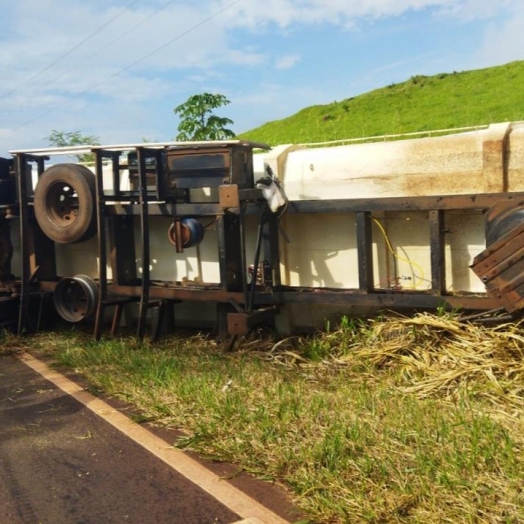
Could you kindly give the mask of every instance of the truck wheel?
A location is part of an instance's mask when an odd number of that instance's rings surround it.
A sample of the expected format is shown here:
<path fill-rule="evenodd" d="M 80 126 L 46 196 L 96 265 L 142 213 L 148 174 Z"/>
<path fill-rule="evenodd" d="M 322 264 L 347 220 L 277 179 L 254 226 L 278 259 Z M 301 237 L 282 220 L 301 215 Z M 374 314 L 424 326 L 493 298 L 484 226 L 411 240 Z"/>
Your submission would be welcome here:
<path fill-rule="evenodd" d="M 486 247 L 491 245 L 524 222 L 524 208 L 515 207 L 514 209 L 510 209 L 505 213 L 488 222 L 486 226 Z"/>
<path fill-rule="evenodd" d="M 67 244 L 79 242 L 86 240 L 94 235 L 96 231 L 95 198 L 95 176 L 90 170 L 83 166 L 75 164 L 60 164 L 50 167 L 41 175 L 35 189 L 34 202 L 35 215 L 39 225 L 46 236 L 58 243 Z"/>
<path fill-rule="evenodd" d="M 96 309 L 98 302 L 98 286 L 91 278 L 85 275 L 78 275 L 74 277 L 67 277 L 60 280 L 57 284 L 54 291 L 53 298 L 56 310 L 61 317 L 68 322 L 75 323 L 79 322 L 92 316 Z"/>

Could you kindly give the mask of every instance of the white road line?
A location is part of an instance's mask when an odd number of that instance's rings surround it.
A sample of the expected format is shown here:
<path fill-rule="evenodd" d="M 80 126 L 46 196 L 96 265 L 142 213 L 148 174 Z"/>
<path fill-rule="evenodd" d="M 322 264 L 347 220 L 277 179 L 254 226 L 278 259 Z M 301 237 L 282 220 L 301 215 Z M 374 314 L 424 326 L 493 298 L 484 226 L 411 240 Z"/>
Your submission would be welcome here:
<path fill-rule="evenodd" d="M 203 466 L 183 452 L 171 446 L 165 441 L 135 423 L 129 418 L 105 402 L 89 393 L 80 386 L 51 368 L 36 358 L 26 353 L 19 357 L 21 361 L 37 372 L 113 426 L 163 461 L 182 475 L 205 491 L 249 523 L 266 524 L 289 524 L 289 522 L 268 509 Z"/>

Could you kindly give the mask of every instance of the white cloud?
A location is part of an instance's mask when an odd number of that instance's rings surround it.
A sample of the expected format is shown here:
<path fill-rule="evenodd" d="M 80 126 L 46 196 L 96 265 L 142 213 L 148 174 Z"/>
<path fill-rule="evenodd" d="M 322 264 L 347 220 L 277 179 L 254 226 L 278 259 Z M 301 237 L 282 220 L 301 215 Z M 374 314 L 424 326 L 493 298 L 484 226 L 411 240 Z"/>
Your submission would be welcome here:
<path fill-rule="evenodd" d="M 299 61 L 301 57 L 297 53 L 292 55 L 286 55 L 278 58 L 275 64 L 276 69 L 284 70 L 289 69 L 295 66 Z"/>
<path fill-rule="evenodd" d="M 0 39 L 0 70 L 9 71 L 9 75 L 4 75 L 0 89 L 0 115 L 3 125 L 17 127 L 22 123 L 31 122 L 62 108 L 70 110 L 79 97 L 88 97 L 94 111 L 98 102 L 92 97 L 108 97 L 120 104 L 128 101 L 145 102 L 178 92 L 169 74 L 187 69 L 205 71 L 208 77 L 212 75 L 211 71 L 227 64 L 254 66 L 264 60 L 264 55 L 253 49 L 234 49 L 229 46 L 227 28 L 213 20 L 199 27 L 209 13 L 209 6 L 182 6 L 175 4 L 156 15 L 150 3 L 147 10 L 127 11 L 113 24 L 101 31 L 93 38 L 79 46 L 85 39 L 122 10 L 68 2 L 64 0 L 45 0 L 36 4 L 31 0 L 18 0 L 17 13 L 12 19 L 9 34 Z M 178 81 L 177 85 L 187 85 L 189 81 Z M 150 19 L 146 23 L 139 25 L 144 19 Z M 12 108 L 23 108 L 14 113 Z M 137 31 L 127 31 L 135 26 Z"/>
<path fill-rule="evenodd" d="M 511 61 L 524 59 L 524 5 L 519 4 L 511 13 L 507 18 L 500 22 L 493 22 L 485 34 L 483 43 L 480 48 L 477 54 L 477 58 L 480 66 L 489 66 L 495 63 L 506 63 Z"/>
<path fill-rule="evenodd" d="M 440 10 L 440 14 L 466 20 L 471 20 L 481 18 L 487 18 L 495 16 L 499 13 L 512 7 L 518 5 L 518 0 L 499 0 L 495 2 L 491 2 L 483 0 L 462 0 L 460 1 L 450 1 L 447 5 L 443 5 Z"/>
<path fill-rule="evenodd" d="M 78 45 L 114 16 L 116 9 L 99 10 L 89 9 L 85 6 L 63 0 L 49 0 L 37 8 L 32 0 L 19 0 L 19 15 L 15 18 L 14 33 L 9 39 L 0 40 L 0 69 L 10 70 L 13 74 L 3 80 L 2 87 L 16 86 L 40 71 L 39 80 L 45 79 L 52 82 L 58 76 L 72 70 L 89 83 L 89 76 L 95 72 L 99 76 L 101 66 L 116 72 L 128 68 L 136 72 L 156 70 L 161 71 L 191 67 L 205 68 L 229 58 L 233 63 L 256 63 L 260 58 L 260 54 L 237 49 L 231 50 L 228 43 L 228 31 L 219 18 L 205 21 L 211 13 L 209 4 L 203 9 L 196 5 L 191 6 L 174 4 L 169 8 L 156 14 L 152 9 L 127 12 L 120 18 L 80 46 Z M 53 76 L 43 70 L 53 62 Z M 141 21 L 150 17 L 146 23 L 139 25 Z M 136 31 L 126 31 L 136 25 Z"/>
<path fill-rule="evenodd" d="M 162 10 L 152 2 L 145 9 L 140 2 L 135 10 L 94 2 L 85 4 L 58 0 L 43 0 L 35 4 L 34 0 L 17 0 L 17 16 L 9 20 L 10 34 L 0 41 L 0 69 L 11 73 L 3 77 L 0 96 L 19 86 L 33 98 L 36 90 L 44 91 L 58 90 L 64 95 L 75 95 L 99 82 L 121 82 L 120 74 L 125 71 L 125 77 L 153 76 L 157 73 L 188 69 L 199 70 L 219 69 L 225 65 L 258 66 L 268 59 L 265 52 L 236 45 L 231 36 L 232 27 L 241 27 L 260 32 L 270 24 L 294 30 L 305 24 L 335 24 L 350 26 L 360 20 L 394 16 L 409 10 L 432 8 L 438 13 L 464 17 L 490 13 L 517 0 L 510 0 L 487 3 L 483 0 L 266 0 L 263 10 L 256 0 L 243 0 L 233 5 L 230 0 L 223 0 L 219 3 L 204 1 L 181 5 L 177 2 Z M 298 55 L 290 54 L 275 62 L 276 69 L 285 69 L 295 65 Z M 82 41 L 118 14 L 122 15 L 81 46 Z"/>
<path fill-rule="evenodd" d="M 266 0 L 263 10 L 257 0 L 246 0 L 234 6 L 227 14 L 233 24 L 248 27 L 252 29 L 260 28 L 267 24 L 275 24 L 282 28 L 287 28 L 294 24 L 331 24 L 351 27 L 363 21 L 397 16 L 409 11 L 417 11 L 425 9 L 432 9 L 435 15 L 444 15 L 464 19 L 492 16 L 518 2 L 518 0 L 500 0 L 496 2 L 486 2 L 486 0 Z M 228 0 L 222 0 L 225 5 Z"/>

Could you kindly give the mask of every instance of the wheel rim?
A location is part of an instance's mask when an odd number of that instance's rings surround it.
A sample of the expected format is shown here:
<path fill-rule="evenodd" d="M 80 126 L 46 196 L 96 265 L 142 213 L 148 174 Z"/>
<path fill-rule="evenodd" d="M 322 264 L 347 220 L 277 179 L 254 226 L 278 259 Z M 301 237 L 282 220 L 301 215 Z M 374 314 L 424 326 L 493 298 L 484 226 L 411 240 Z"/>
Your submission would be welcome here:
<path fill-rule="evenodd" d="M 48 216 L 52 222 L 58 226 L 64 227 L 69 226 L 74 223 L 78 215 L 78 209 L 79 205 L 77 193 L 71 185 L 63 182 L 56 182 L 49 189 L 46 205 Z"/>
<path fill-rule="evenodd" d="M 83 275 L 79 275 L 74 277 L 67 277 L 60 280 L 56 286 L 53 297 L 55 307 L 59 315 L 66 321 L 74 323 L 79 322 L 87 318 L 93 314 L 98 301 L 98 288 L 95 282 L 89 277 Z"/>

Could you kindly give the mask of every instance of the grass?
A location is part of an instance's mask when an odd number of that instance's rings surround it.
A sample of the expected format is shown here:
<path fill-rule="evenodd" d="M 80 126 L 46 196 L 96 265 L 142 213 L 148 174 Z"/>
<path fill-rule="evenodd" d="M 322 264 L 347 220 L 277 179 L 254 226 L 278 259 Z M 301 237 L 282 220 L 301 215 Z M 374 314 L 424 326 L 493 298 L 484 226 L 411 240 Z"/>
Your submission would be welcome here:
<path fill-rule="evenodd" d="M 0 331 L 0 358 L 2 358 L 23 353 L 25 346 L 24 342 L 5 331 Z"/>
<path fill-rule="evenodd" d="M 306 143 L 397 134 L 482 125 L 499 122 L 524 120 L 524 102 L 517 86 L 524 85 L 524 61 L 517 61 L 505 65 L 472 71 L 445 73 L 432 76 L 416 75 L 402 83 L 391 85 L 341 101 L 306 108 L 287 118 L 267 123 L 257 128 L 241 134 L 239 138 L 262 142 L 272 145 L 292 143 Z"/>
<path fill-rule="evenodd" d="M 493 329 L 458 322 L 452 314 L 437 316 L 423 314 L 408 318 L 390 316 L 366 322 L 344 319 L 336 330 L 306 339 L 245 341 L 236 352 L 228 353 L 203 336 L 172 338 L 159 345 L 137 344 L 131 337 L 97 343 L 79 334 L 41 334 L 23 342 L 34 351 L 55 357 L 59 363 L 83 374 L 94 389 L 137 405 L 145 419 L 186 430 L 186 436 L 175 445 L 220 460 L 231 461 L 255 475 L 283 484 L 314 522 L 418 522 L 422 523 L 461 522 L 524 522 L 523 390 L 524 378 L 524 331 L 520 325 L 508 325 Z"/>

